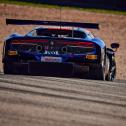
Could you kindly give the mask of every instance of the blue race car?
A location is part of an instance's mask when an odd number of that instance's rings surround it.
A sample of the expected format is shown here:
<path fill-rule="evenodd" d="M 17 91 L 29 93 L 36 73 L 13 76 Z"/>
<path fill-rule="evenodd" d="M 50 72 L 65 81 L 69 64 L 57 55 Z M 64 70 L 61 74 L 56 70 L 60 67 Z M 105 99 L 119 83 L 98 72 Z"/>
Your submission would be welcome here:
<path fill-rule="evenodd" d="M 72 76 L 87 77 L 92 79 L 103 80 L 113 81 L 116 76 L 116 69 L 115 52 L 118 47 L 119 49 L 119 43 L 112 43 L 111 46 L 113 49 L 106 47 L 105 42 L 101 39 L 96 37 L 89 31 L 84 28 L 91 28 L 98 29 L 99 25 L 95 23 L 90 23 L 68 22 L 47 21 L 31 20 L 10 19 L 6 19 L 6 24 L 17 25 L 45 25 L 41 27 L 35 28 L 31 31 L 25 35 L 21 35 L 16 33 L 11 35 L 7 37 L 4 43 L 3 50 L 3 69 L 5 74 L 29 74 L 36 75 L 59 76 Z M 45 27 L 46 24 L 49 27 Z"/>

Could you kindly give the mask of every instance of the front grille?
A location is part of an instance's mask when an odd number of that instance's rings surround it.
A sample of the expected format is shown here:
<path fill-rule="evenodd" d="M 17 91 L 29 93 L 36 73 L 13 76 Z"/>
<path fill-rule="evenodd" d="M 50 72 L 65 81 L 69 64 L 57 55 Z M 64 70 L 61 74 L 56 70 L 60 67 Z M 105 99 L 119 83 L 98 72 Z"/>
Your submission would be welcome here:
<path fill-rule="evenodd" d="M 51 55 L 54 54 L 52 55 L 68 54 L 82 54 L 94 52 L 97 49 L 94 47 L 89 47 L 79 46 L 69 45 L 69 44 L 67 45 L 59 44 L 59 41 L 57 45 L 57 43 L 50 45 L 50 43 L 25 43 L 16 44 L 12 44 L 11 48 L 13 49 L 11 50 L 16 50 L 20 52 L 34 53 L 38 53 Z"/>
<path fill-rule="evenodd" d="M 25 43 L 26 44 L 23 43 L 21 44 L 12 44 L 12 49 L 19 51 L 28 52 L 41 52 L 41 54 L 44 50 L 43 49 L 43 45 L 39 44 L 37 44 L 27 43 L 29 44 Z"/>
<path fill-rule="evenodd" d="M 77 54 L 83 54 L 95 51 L 95 48 L 90 47 L 76 46 L 68 46 L 64 47 L 64 52 L 68 53 Z M 66 49 L 66 50 L 65 51 L 65 49 Z"/>

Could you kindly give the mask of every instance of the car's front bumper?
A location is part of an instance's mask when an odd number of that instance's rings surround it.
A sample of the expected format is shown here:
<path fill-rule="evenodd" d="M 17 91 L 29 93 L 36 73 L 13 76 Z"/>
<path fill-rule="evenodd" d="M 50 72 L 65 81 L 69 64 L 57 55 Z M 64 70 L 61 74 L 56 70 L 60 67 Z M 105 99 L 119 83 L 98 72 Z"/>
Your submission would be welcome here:
<path fill-rule="evenodd" d="M 37 75 L 58 76 L 71 76 L 77 74 L 84 74 L 82 75 L 87 74 L 89 73 L 89 66 L 81 66 L 74 63 L 63 63 L 47 62 L 34 62 L 22 63 L 14 62 L 16 63 L 12 63 L 11 66 L 10 66 L 14 74 L 24 74 Z"/>

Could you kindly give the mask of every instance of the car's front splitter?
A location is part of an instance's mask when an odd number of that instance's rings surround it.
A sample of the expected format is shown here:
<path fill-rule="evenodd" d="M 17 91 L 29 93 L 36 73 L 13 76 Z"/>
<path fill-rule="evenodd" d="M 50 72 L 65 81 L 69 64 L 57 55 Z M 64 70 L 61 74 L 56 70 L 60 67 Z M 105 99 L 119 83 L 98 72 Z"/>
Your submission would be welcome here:
<path fill-rule="evenodd" d="M 80 74 L 78 75 L 82 74 L 82 75 L 90 73 L 89 72 L 89 67 L 87 66 L 81 66 L 74 63 L 64 63 L 48 62 L 36 62 L 20 63 L 16 62 L 12 64 L 13 69 L 13 73 L 16 74 L 24 74 L 37 75 L 52 76 L 72 76 L 78 74 L 76 75 Z"/>

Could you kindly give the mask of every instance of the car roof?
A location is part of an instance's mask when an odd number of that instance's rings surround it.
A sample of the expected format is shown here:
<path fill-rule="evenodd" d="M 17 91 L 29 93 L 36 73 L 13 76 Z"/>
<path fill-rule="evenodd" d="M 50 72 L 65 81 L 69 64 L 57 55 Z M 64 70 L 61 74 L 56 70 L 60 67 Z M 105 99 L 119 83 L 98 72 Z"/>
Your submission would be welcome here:
<path fill-rule="evenodd" d="M 86 33 L 90 33 L 91 32 L 87 29 L 78 27 L 64 27 L 54 26 L 50 26 L 44 27 L 46 26 L 42 27 L 37 27 L 32 30 L 36 30 L 46 29 L 59 30 L 71 30 L 78 31 Z"/>

